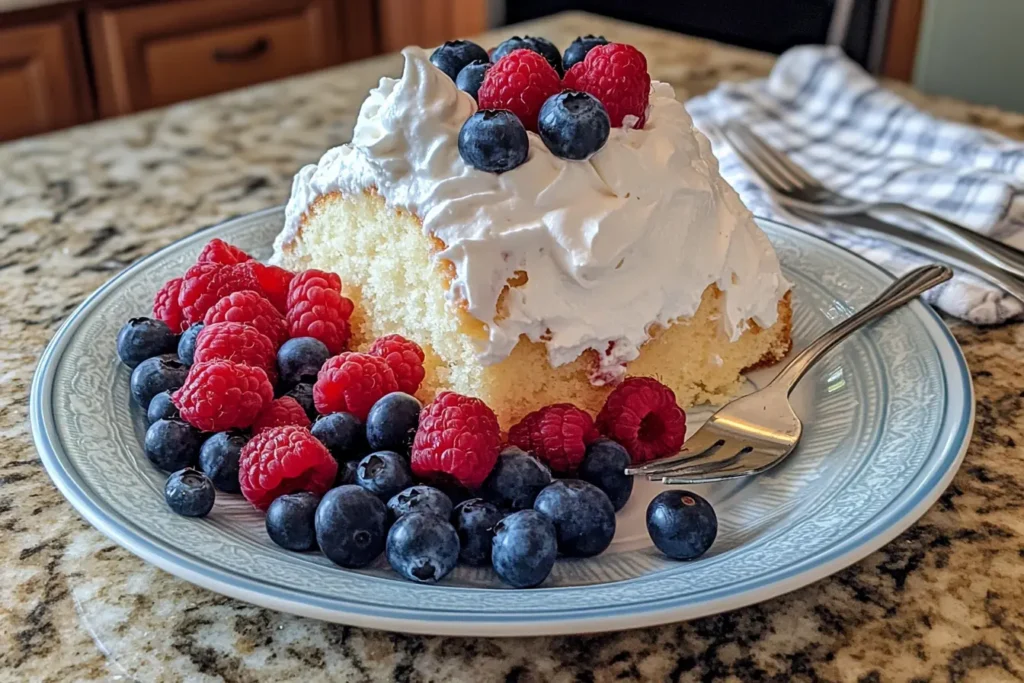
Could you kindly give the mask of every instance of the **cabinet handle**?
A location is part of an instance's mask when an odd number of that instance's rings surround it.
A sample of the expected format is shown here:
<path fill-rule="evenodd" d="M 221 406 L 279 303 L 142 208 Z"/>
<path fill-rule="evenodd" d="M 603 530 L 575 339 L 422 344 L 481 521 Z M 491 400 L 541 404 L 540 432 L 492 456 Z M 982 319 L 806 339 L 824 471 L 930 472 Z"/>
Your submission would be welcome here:
<path fill-rule="evenodd" d="M 257 58 L 267 52 L 270 46 L 270 42 L 268 38 L 260 37 L 244 48 L 239 49 L 217 48 L 213 51 L 213 58 L 215 62 L 222 63 L 236 63 L 248 61 Z"/>

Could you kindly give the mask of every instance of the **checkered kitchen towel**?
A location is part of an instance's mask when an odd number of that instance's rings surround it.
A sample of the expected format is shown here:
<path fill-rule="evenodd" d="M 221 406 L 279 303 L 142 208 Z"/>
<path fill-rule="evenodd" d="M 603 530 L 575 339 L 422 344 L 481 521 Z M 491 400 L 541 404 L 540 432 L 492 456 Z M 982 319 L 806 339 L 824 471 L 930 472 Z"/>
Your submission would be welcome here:
<path fill-rule="evenodd" d="M 782 209 L 721 138 L 714 135 L 714 127 L 736 119 L 791 157 L 829 187 L 860 200 L 904 202 L 935 213 L 1024 249 L 1024 145 L 987 131 L 938 119 L 913 107 L 910 103 L 884 88 L 836 47 L 808 46 L 792 49 L 781 56 L 767 80 L 723 84 L 713 91 L 686 103 L 696 125 L 709 134 L 724 177 L 735 187 L 748 207 L 758 215 L 811 227 Z M 1023 316 L 1024 304 L 972 275 L 958 273 L 952 281 L 928 294 L 930 302 L 949 314 L 980 324 L 992 324 Z M 819 226 L 829 239 L 855 251 L 898 275 L 926 261 L 909 251 Z"/>

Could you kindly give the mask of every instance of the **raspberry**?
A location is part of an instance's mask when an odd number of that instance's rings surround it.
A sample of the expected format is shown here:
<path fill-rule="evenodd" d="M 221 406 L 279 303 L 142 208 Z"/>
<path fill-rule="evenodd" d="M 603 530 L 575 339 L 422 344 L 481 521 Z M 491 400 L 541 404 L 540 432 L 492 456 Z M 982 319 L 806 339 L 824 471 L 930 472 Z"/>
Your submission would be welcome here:
<path fill-rule="evenodd" d="M 314 288 L 325 288 L 341 293 L 342 289 L 342 283 L 340 278 L 337 274 L 314 269 L 310 269 L 294 275 L 289 284 L 286 300 L 286 307 L 291 308 L 298 300 L 308 299 L 308 292 Z"/>
<path fill-rule="evenodd" d="M 536 131 L 538 114 L 542 105 L 548 98 L 562 89 L 558 74 L 542 55 L 527 49 L 517 49 L 504 56 L 488 70 L 478 92 L 479 109 L 503 109 L 513 112 L 528 130 Z"/>
<path fill-rule="evenodd" d="M 245 290 L 258 290 L 259 284 L 250 269 L 241 264 L 229 265 L 210 263 L 199 263 L 189 268 L 183 277 L 179 292 L 178 301 L 186 321 L 190 325 L 201 321 L 209 308 L 230 293 Z"/>
<path fill-rule="evenodd" d="M 285 319 L 272 303 L 255 290 L 243 290 L 228 294 L 217 301 L 207 310 L 203 318 L 204 324 L 209 325 L 221 322 L 234 322 L 251 326 L 263 334 L 274 343 L 275 349 L 288 339 L 288 328 Z"/>
<path fill-rule="evenodd" d="M 583 61 L 576 64 L 566 73 L 562 84 L 564 88 L 586 92 L 597 98 L 606 108 L 612 127 L 621 127 L 626 115 L 636 116 L 638 120 L 633 127 L 640 129 L 644 127 L 649 100 L 651 79 L 647 71 L 646 57 L 633 46 L 615 43 L 595 47 L 589 51 Z"/>
<path fill-rule="evenodd" d="M 258 434 L 270 428 L 292 425 L 307 428 L 311 427 L 311 422 L 303 407 L 292 396 L 282 396 L 268 404 L 256 418 L 252 426 L 253 433 Z"/>
<path fill-rule="evenodd" d="M 427 479 L 448 474 L 466 487 L 474 489 L 482 485 L 496 463 L 500 448 L 500 428 L 494 412 L 481 400 L 446 391 L 441 393 L 423 409 L 411 452 L 412 472 L 419 477 Z"/>
<path fill-rule="evenodd" d="M 308 270 L 296 275 L 289 286 L 287 321 L 291 337 L 309 336 L 318 339 L 326 345 L 332 354 L 337 354 L 344 350 L 350 337 L 350 328 L 348 322 L 354 307 L 352 301 L 341 295 L 341 280 L 336 274 L 313 270 Z"/>
<path fill-rule="evenodd" d="M 242 448 L 239 463 L 239 481 L 242 494 L 252 505 L 264 510 L 279 496 L 299 491 L 308 491 L 320 496 L 332 487 L 337 473 L 338 464 L 325 447 L 303 427 L 290 425 L 270 428 L 257 434 Z"/>
<path fill-rule="evenodd" d="M 565 473 L 574 471 L 583 460 L 587 446 L 599 437 L 590 414 L 568 403 L 561 403 L 547 406 L 529 414 L 509 430 L 509 443 L 536 455 L 554 471 Z"/>
<path fill-rule="evenodd" d="M 194 364 L 189 371 L 183 386 L 173 394 L 172 400 L 185 421 L 203 431 L 216 432 L 249 427 L 265 406 L 273 400 L 273 388 L 265 372 L 261 369 L 226 360 L 214 360 Z"/>
<path fill-rule="evenodd" d="M 240 249 L 229 244 L 217 238 L 213 238 L 203 249 L 197 259 L 196 263 L 213 263 L 225 265 L 232 265 L 245 262 L 251 260 L 251 256 Z"/>
<path fill-rule="evenodd" d="M 626 379 L 610 393 L 597 417 L 596 424 L 602 434 L 616 441 L 626 448 L 634 465 L 679 452 L 686 434 L 686 414 L 676 403 L 675 393 L 668 387 L 651 377 L 637 377 Z"/>
<path fill-rule="evenodd" d="M 178 303 L 178 297 L 183 278 L 174 278 L 165 283 L 157 293 L 154 299 L 153 309 L 154 317 L 166 323 L 173 333 L 178 334 L 188 327 L 185 321 L 181 308 Z"/>
<path fill-rule="evenodd" d="M 349 412 L 365 422 L 370 409 L 377 400 L 387 394 L 399 390 L 393 373 L 384 359 L 364 353 L 347 352 L 331 358 L 321 367 L 313 389 L 314 403 L 319 413 L 325 415 L 336 412 Z"/>
<path fill-rule="evenodd" d="M 263 369 L 273 383 L 276 377 L 276 345 L 265 335 L 251 325 L 235 322 L 217 322 L 203 326 L 197 337 L 193 362 L 197 363 L 213 360 L 226 360 Z"/>
<path fill-rule="evenodd" d="M 287 296 L 290 284 L 294 276 L 292 272 L 276 266 L 269 266 L 254 260 L 247 263 L 260 285 L 260 290 L 267 299 L 283 314 L 287 312 Z"/>
<path fill-rule="evenodd" d="M 369 350 L 369 354 L 383 358 L 394 373 L 400 391 L 410 394 L 415 394 L 425 376 L 425 371 L 423 366 L 424 354 L 420 346 L 397 334 L 383 336 L 374 341 Z"/>

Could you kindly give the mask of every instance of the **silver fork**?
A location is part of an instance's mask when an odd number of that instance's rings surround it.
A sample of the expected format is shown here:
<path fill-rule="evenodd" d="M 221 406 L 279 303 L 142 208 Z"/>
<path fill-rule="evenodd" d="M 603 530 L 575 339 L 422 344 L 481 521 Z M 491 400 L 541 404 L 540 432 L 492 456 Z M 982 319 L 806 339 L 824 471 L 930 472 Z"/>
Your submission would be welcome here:
<path fill-rule="evenodd" d="M 793 451 L 800 439 L 803 427 L 788 398 L 792 389 L 810 367 L 831 349 L 856 331 L 952 277 L 952 271 L 946 266 L 934 264 L 917 268 L 896 280 L 869 304 L 822 335 L 801 352 L 765 387 L 751 394 L 733 401 L 721 408 L 695 433 L 684 443 L 682 451 L 676 456 L 626 470 L 626 474 L 647 475 L 649 479 L 670 484 L 694 484 L 744 477 L 762 472 L 776 465 Z"/>
<path fill-rule="evenodd" d="M 1024 253 L 934 214 L 903 204 L 888 202 L 864 202 L 844 196 L 826 187 L 787 156 L 772 147 L 751 131 L 731 121 L 719 129 L 744 162 L 767 183 L 783 204 L 826 217 L 850 216 L 879 210 L 897 212 L 934 231 L 965 250 L 1017 277 L 1024 279 Z"/>

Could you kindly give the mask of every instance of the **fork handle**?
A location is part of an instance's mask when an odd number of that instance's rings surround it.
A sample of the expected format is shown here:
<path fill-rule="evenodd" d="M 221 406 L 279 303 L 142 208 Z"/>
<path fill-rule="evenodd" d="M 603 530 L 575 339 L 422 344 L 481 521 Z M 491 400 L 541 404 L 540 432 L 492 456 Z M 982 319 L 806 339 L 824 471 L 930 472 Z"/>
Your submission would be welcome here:
<path fill-rule="evenodd" d="M 853 333 L 871 322 L 914 299 L 924 292 L 951 278 L 953 273 L 951 269 L 943 265 L 931 264 L 914 269 L 896 280 L 868 305 L 823 334 L 797 355 L 779 374 L 769 385 L 782 389 L 788 394 L 810 367 L 830 350 Z"/>

